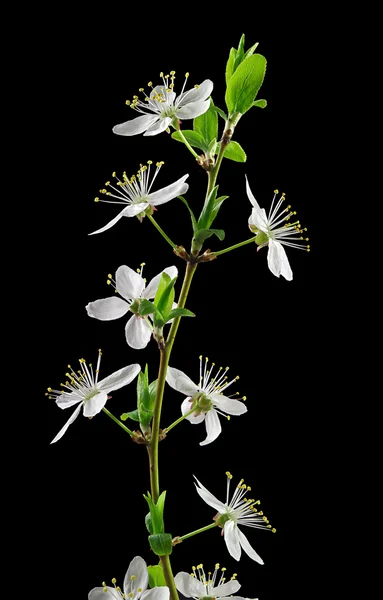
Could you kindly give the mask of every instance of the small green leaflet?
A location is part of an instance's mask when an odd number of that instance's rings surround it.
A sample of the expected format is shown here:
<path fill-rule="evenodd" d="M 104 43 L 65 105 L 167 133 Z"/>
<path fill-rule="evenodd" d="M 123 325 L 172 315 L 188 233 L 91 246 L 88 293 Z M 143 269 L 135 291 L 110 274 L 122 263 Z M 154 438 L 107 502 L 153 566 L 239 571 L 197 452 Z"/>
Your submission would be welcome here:
<path fill-rule="evenodd" d="M 153 566 L 147 566 L 149 578 L 149 587 L 152 588 L 157 587 L 166 586 L 166 581 L 164 575 L 163 570 L 161 565 L 157 565 Z"/>
<path fill-rule="evenodd" d="M 267 101 L 263 99 L 258 99 L 260 100 L 256 100 L 253 104 L 253 106 L 256 106 L 261 108 L 265 108 L 267 105 Z"/>
<path fill-rule="evenodd" d="M 262 84 L 265 75 L 266 67 L 266 60 L 261 54 L 254 54 L 246 58 L 239 66 L 231 78 L 228 84 L 225 98 L 227 107 L 230 114 L 237 112 L 244 114 L 251 107 Z"/>
<path fill-rule="evenodd" d="M 237 162 L 246 162 L 247 158 L 246 154 L 240 144 L 234 141 L 231 141 L 225 150 L 224 157 Z M 218 154 L 220 148 L 220 144 L 221 143 L 217 144 L 216 153 Z"/>
<path fill-rule="evenodd" d="M 194 119 L 193 126 L 194 132 L 198 133 L 202 137 L 204 145 L 208 150 L 209 146 L 212 141 L 218 137 L 218 115 L 211 102 L 209 109 L 204 113 L 198 117 Z"/>
<path fill-rule="evenodd" d="M 221 241 L 225 238 L 225 234 L 224 230 L 216 229 L 202 229 L 198 231 L 197 231 L 195 235 L 195 239 L 199 244 L 203 244 L 205 240 L 213 235 L 216 235 L 220 240 Z"/>
<path fill-rule="evenodd" d="M 203 152 L 207 152 L 208 145 L 205 144 L 203 139 L 201 135 L 195 131 L 189 130 L 182 130 L 182 133 L 186 139 L 189 144 L 193 147 L 200 148 Z M 183 143 L 184 142 L 179 131 L 172 132 L 172 138 Z"/>

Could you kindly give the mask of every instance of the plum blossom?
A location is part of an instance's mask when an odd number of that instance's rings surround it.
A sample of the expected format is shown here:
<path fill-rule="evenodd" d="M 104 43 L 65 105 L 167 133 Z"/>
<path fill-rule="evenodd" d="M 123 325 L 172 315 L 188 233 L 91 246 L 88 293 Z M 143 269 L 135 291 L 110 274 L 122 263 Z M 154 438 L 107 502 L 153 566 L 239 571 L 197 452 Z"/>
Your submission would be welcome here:
<path fill-rule="evenodd" d="M 218 415 L 240 415 L 247 412 L 247 408 L 242 402 L 223 395 L 223 391 L 240 378 L 238 376 L 228 381 L 227 373 L 228 367 L 224 369 L 220 367 L 213 375 L 214 363 L 208 368 L 208 360 L 200 356 L 200 376 L 199 383 L 195 384 L 184 372 L 172 367 L 168 367 L 166 381 L 171 387 L 187 396 L 181 406 L 183 416 L 195 408 L 194 412 L 185 418 L 193 424 L 205 423 L 207 434 L 206 440 L 199 442 L 201 446 L 211 443 L 218 437 L 222 430 Z M 246 396 L 241 399 L 246 400 Z"/>
<path fill-rule="evenodd" d="M 231 474 L 227 471 L 227 491 L 225 503 L 221 502 L 202 485 L 196 478 L 196 491 L 207 504 L 218 511 L 217 515 L 214 518 L 219 526 L 223 526 L 222 532 L 228 550 L 231 556 L 236 560 L 240 560 L 242 548 L 248 556 L 260 564 L 264 564 L 264 562 L 251 546 L 245 535 L 244 535 L 238 525 L 270 530 L 273 532 L 277 531 L 269 524 L 268 520 L 264 515 L 262 511 L 258 511 L 255 507 L 260 501 L 243 497 L 252 489 L 243 483 L 243 479 L 240 480 L 229 503 L 229 499 L 230 483 L 232 478 Z"/>
<path fill-rule="evenodd" d="M 68 428 L 78 416 L 82 408 L 85 417 L 93 417 L 101 411 L 107 402 L 108 395 L 111 391 L 115 391 L 130 383 L 137 375 L 141 369 L 140 364 L 133 364 L 119 370 L 99 382 L 98 380 L 102 353 L 100 349 L 97 364 L 95 371 L 93 369 L 92 364 L 87 365 L 85 359 L 79 359 L 80 370 L 74 371 L 70 365 L 68 365 L 69 372 L 66 373 L 67 381 L 60 385 L 64 390 L 55 390 L 49 387 L 46 395 L 51 399 L 55 399 L 56 403 L 62 410 L 78 404 L 78 406 L 64 426 L 52 441 L 51 444 L 55 443 L 64 435 Z"/>
<path fill-rule="evenodd" d="M 290 218 L 296 215 L 296 211 L 291 211 L 291 206 L 281 209 L 282 204 L 285 200 L 285 195 L 283 192 L 280 198 L 275 205 L 276 196 L 279 192 L 275 189 L 273 199 L 268 216 L 266 216 L 265 209 L 261 208 L 252 193 L 246 176 L 246 187 L 248 197 L 253 206 L 252 212 L 248 222 L 251 231 L 258 234 L 255 240 L 258 245 L 258 250 L 265 246 L 268 246 L 268 253 L 267 257 L 269 270 L 277 277 L 283 276 L 286 280 L 291 281 L 293 277 L 292 271 L 285 250 L 283 246 L 292 247 L 308 251 L 310 251 L 310 246 L 303 243 L 310 240 L 302 235 L 308 228 L 302 228 L 299 220 L 289 223 Z"/>
<path fill-rule="evenodd" d="M 130 311 L 133 313 L 129 318 L 126 324 L 125 331 L 126 340 L 129 346 L 135 349 L 141 349 L 146 347 L 150 340 L 152 333 L 152 327 L 148 318 L 138 316 L 136 307 L 142 298 L 149 300 L 154 299 L 161 279 L 162 273 L 167 273 L 173 279 L 177 276 L 178 272 L 177 268 L 173 266 L 167 268 L 157 275 L 146 286 L 146 281 L 142 276 L 144 263 L 141 263 L 141 270 L 135 271 L 124 264 L 117 269 L 114 281 L 110 273 L 108 283 L 113 286 L 121 297 L 115 296 L 90 302 L 86 307 L 87 312 L 89 316 L 97 319 L 107 321 L 117 319 L 123 316 Z"/>
<path fill-rule="evenodd" d="M 141 165 L 137 174 L 128 179 L 125 171 L 123 174 L 122 180 L 118 178 L 115 172 L 111 175 L 117 180 L 116 186 L 112 185 L 110 181 L 107 181 L 104 188 L 100 190 L 100 193 L 108 198 L 113 198 L 116 200 L 109 200 L 98 197 L 95 198 L 95 202 L 100 202 L 123 205 L 122 211 L 103 227 L 91 233 L 90 235 L 101 233 L 109 229 L 113 226 L 123 217 L 132 217 L 137 216 L 141 221 L 150 207 L 152 213 L 157 207 L 187 192 L 189 187 L 185 182 L 189 175 L 187 174 L 182 177 L 175 182 L 154 192 L 151 191 L 154 182 L 164 162 L 156 162 L 156 170 L 150 182 L 150 174 L 152 161 L 148 161 L 147 165 Z"/>
<path fill-rule="evenodd" d="M 126 104 L 143 115 L 117 125 L 112 129 L 115 134 L 126 136 L 138 135 L 142 133 L 146 136 L 156 135 L 166 130 L 176 120 L 194 119 L 207 111 L 210 105 L 209 97 L 213 88 L 212 80 L 207 79 L 190 90 L 184 91 L 190 73 L 185 73 L 185 80 L 180 94 L 176 96 L 174 89 L 175 71 L 171 71 L 169 76 L 160 73 L 163 83 L 153 88 L 152 82 L 147 83 L 151 90 L 148 96 L 143 87 L 138 91 L 144 94 L 142 101 L 135 95 L 132 101 L 127 101 Z"/>

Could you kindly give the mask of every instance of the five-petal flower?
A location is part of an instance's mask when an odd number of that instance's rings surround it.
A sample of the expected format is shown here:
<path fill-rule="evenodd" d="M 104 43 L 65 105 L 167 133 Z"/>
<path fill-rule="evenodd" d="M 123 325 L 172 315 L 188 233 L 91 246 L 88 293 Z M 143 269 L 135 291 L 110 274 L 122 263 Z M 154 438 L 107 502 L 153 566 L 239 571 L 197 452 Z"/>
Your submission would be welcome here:
<path fill-rule="evenodd" d="M 207 436 L 205 440 L 199 444 L 203 446 L 212 442 L 218 437 L 222 430 L 218 414 L 228 415 L 241 415 L 248 411 L 246 407 L 241 401 L 224 396 L 222 392 L 238 379 L 237 376 L 229 382 L 226 374 L 228 367 L 225 369 L 221 368 L 213 375 L 212 373 L 215 363 L 208 369 L 208 359 L 206 358 L 203 365 L 203 357 L 200 355 L 200 379 L 198 385 L 193 382 L 186 374 L 176 368 L 168 367 L 166 379 L 167 383 L 174 389 L 188 396 L 186 397 L 181 406 L 183 416 L 194 408 L 194 412 L 185 418 L 193 424 L 197 424 L 205 421 Z"/>
<path fill-rule="evenodd" d="M 310 239 L 302 235 L 308 228 L 302 228 L 298 220 L 292 223 L 289 223 L 291 216 L 296 215 L 296 211 L 290 211 L 291 206 L 281 209 L 281 207 L 285 199 L 285 194 L 282 194 L 280 198 L 274 206 L 278 190 L 274 190 L 274 196 L 268 216 L 266 214 L 265 209 L 261 209 L 251 190 L 246 176 L 246 187 L 248 197 L 253 206 L 252 212 L 249 218 L 249 226 L 252 231 L 258 234 L 255 241 L 259 245 L 258 250 L 264 246 L 268 246 L 268 255 L 267 257 L 269 270 L 277 277 L 281 275 L 287 280 L 292 280 L 293 276 L 292 271 L 285 250 L 282 246 L 287 246 L 310 251 L 310 245 L 302 245 L 302 241 L 307 241 Z M 300 244 L 295 242 L 299 240 Z"/>
<path fill-rule="evenodd" d="M 110 274 L 108 282 L 114 285 L 116 291 L 120 294 L 121 298 L 116 296 L 98 300 L 89 303 L 86 307 L 87 312 L 89 316 L 97 319 L 107 321 L 117 319 L 121 317 L 131 310 L 133 312 L 136 301 L 144 298 L 149 300 L 155 297 L 161 278 L 163 272 L 168 274 L 173 280 L 179 272 L 175 266 L 168 267 L 152 279 L 148 285 L 142 276 L 142 269 L 145 263 L 142 263 L 140 272 L 137 272 L 127 266 L 123 265 L 117 269 L 114 282 Z M 136 349 L 141 349 L 146 347 L 150 340 L 152 332 L 152 328 L 149 321 L 145 317 L 141 317 L 134 313 L 128 320 L 125 329 L 126 340 L 129 346 Z"/>
<path fill-rule="evenodd" d="M 149 590 L 147 589 L 149 580 L 147 566 L 144 560 L 137 555 L 131 562 L 124 579 L 123 588 L 123 593 L 119 587 L 113 588 L 105 585 L 91 590 L 88 596 L 88 600 L 120 600 L 124 598 L 128 600 L 169 600 L 170 593 L 167 586 L 154 587 Z"/>
<path fill-rule="evenodd" d="M 112 129 L 115 134 L 126 136 L 130 136 L 144 133 L 145 137 L 156 135 L 166 130 L 174 119 L 194 119 L 207 111 L 210 105 L 209 97 L 213 88 L 213 82 L 207 79 L 203 83 L 188 91 L 184 91 L 189 74 L 187 73 L 181 93 L 178 97 L 173 90 L 174 86 L 175 72 L 171 71 L 170 76 L 161 74 L 163 84 L 152 88 L 151 81 L 148 85 L 152 89 L 149 96 L 145 95 L 143 101 L 135 95 L 132 102 L 126 101 L 129 106 L 144 115 L 117 125 Z M 142 87 L 139 92 L 145 92 Z"/>
<path fill-rule="evenodd" d="M 240 560 L 242 548 L 248 556 L 260 564 L 264 564 L 264 562 L 251 546 L 246 537 L 239 528 L 240 525 L 269 530 L 276 531 L 269 523 L 268 519 L 264 516 L 262 511 L 258 511 L 254 506 L 261 503 L 252 499 L 248 499 L 244 497 L 252 488 L 243 484 L 243 478 L 239 483 L 229 503 L 230 482 L 233 476 L 227 471 L 227 489 L 226 502 L 224 503 L 219 500 L 212 494 L 195 478 L 197 482 L 196 487 L 197 492 L 206 503 L 218 511 L 215 519 L 220 526 L 223 526 L 223 534 L 227 548 L 231 556 L 236 560 Z"/>
<path fill-rule="evenodd" d="M 99 349 L 98 363 L 94 372 L 91 364 L 88 365 L 84 359 L 80 359 L 80 370 L 76 372 L 68 364 L 69 372 L 65 374 L 68 378 L 65 384 L 61 384 L 64 390 L 55 390 L 48 388 L 47 396 L 56 400 L 56 403 L 62 410 L 78 404 L 78 406 L 62 429 L 58 433 L 51 443 L 57 442 L 65 433 L 70 425 L 78 416 L 82 407 L 84 417 L 93 417 L 101 411 L 107 402 L 108 395 L 111 391 L 115 391 L 130 383 L 137 375 L 141 369 L 140 364 L 133 364 L 119 370 L 99 382 L 98 377 L 102 353 Z"/>
<path fill-rule="evenodd" d="M 115 198 L 115 200 L 106 200 L 99 197 L 95 198 L 95 202 L 103 202 L 113 204 L 119 204 L 124 206 L 121 212 L 103 227 L 88 235 L 93 235 L 106 231 L 116 224 L 123 217 L 130 217 L 137 216 L 141 220 L 145 216 L 145 212 L 149 207 L 152 212 L 159 206 L 187 192 L 189 185 L 185 182 L 189 175 L 187 174 L 182 177 L 175 182 L 155 192 L 151 192 L 152 186 L 161 167 L 165 163 L 161 162 L 156 163 L 157 168 L 151 181 L 150 180 L 150 173 L 152 161 L 148 161 L 148 166 L 141 165 L 138 173 L 129 179 L 124 171 L 122 181 L 113 172 L 113 176 L 117 181 L 117 187 L 113 186 L 109 180 L 105 184 L 105 188 L 101 189 L 100 193 L 106 196 Z M 114 191 L 107 191 L 110 189 Z"/>
<path fill-rule="evenodd" d="M 214 572 L 206 577 L 202 564 L 197 565 L 197 567 L 192 567 L 193 573 L 179 572 L 175 577 L 176 588 L 187 598 L 194 598 L 194 600 L 201 600 L 204 598 L 214 598 L 218 600 L 234 600 L 247 600 L 239 596 L 232 596 L 232 594 L 238 591 L 241 586 L 234 576 L 227 582 L 225 576 L 226 569 L 223 566 L 219 581 L 217 581 L 217 577 L 220 567 L 219 563 L 216 563 Z"/>

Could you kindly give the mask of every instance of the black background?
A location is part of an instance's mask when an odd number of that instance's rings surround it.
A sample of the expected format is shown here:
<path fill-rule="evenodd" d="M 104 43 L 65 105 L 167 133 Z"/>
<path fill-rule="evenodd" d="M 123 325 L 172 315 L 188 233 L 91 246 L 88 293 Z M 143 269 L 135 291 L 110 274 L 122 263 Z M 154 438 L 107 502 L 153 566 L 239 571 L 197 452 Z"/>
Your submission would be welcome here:
<path fill-rule="evenodd" d="M 144 261 L 147 279 L 173 263 L 180 271 L 179 292 L 185 263 L 176 257 L 148 220 L 124 219 L 106 233 L 90 237 L 86 234 L 102 226 L 114 216 L 118 208 L 92 202 L 113 171 L 132 173 L 146 160 L 166 161 L 157 179 L 157 190 L 189 172 L 187 199 L 197 213 L 203 202 L 207 176 L 184 147 L 165 133 L 154 137 L 123 137 L 112 135 L 112 126 L 136 116 L 124 103 L 150 80 L 156 83 L 160 71 L 176 70 L 176 89 L 182 85 L 184 73 L 189 70 L 191 85 L 209 78 L 214 81 L 213 100 L 224 109 L 224 72 L 230 46 L 237 46 L 241 33 L 246 33 L 246 48 L 257 41 L 269 64 L 259 97 L 269 101 L 266 109 L 253 108 L 239 123 L 234 136 L 248 154 L 245 165 L 225 160 L 218 179 L 221 194 L 229 195 L 214 225 L 226 230 L 225 242 L 209 240 L 212 250 L 229 246 L 248 237 L 247 219 L 252 209 L 245 190 L 245 173 L 260 206 L 269 207 L 275 187 L 284 192 L 309 232 L 312 253 L 286 249 L 295 276 L 291 283 L 273 276 L 267 267 L 266 252 L 249 245 L 198 268 L 186 306 L 197 314 L 197 319 L 183 319 L 170 364 L 197 378 L 199 353 L 241 375 L 236 389 L 247 396 L 248 414 L 222 422 L 223 434 L 212 444 L 200 448 L 205 428 L 183 423 L 160 445 L 161 489 L 167 489 L 166 526 L 173 535 L 181 535 L 211 522 L 214 512 L 194 492 L 193 473 L 217 496 L 224 499 L 227 469 L 250 485 L 277 533 L 244 529 L 249 541 L 266 563 L 262 567 L 243 554 L 239 564 L 231 558 L 216 529 L 191 539 L 176 548 L 172 557 L 174 573 L 201 562 L 210 570 L 217 561 L 239 576 L 242 596 L 268 600 L 286 597 L 305 598 L 319 592 L 322 574 L 317 552 L 322 537 L 321 488 L 326 478 L 325 426 L 319 401 L 323 366 L 319 348 L 326 283 L 322 258 L 320 191 L 321 159 L 316 147 L 323 133 L 316 75 L 319 70 L 318 40 L 309 27 L 277 30 L 272 20 L 252 23 L 245 17 L 215 23 L 214 33 L 195 33 L 200 23 L 174 17 L 167 26 L 152 14 L 149 23 L 144 20 L 149 7 L 136 7 L 137 13 L 116 15 L 116 24 L 98 14 L 98 22 L 72 19 L 43 39 L 39 61 L 41 111 L 44 124 L 41 135 L 45 150 L 42 167 L 44 181 L 34 219 L 46 243 L 30 247 L 44 292 L 36 300 L 35 336 L 44 341 L 43 367 L 36 355 L 34 402 L 24 407 L 27 418 L 36 422 L 32 443 L 37 455 L 23 458 L 31 501 L 26 519 L 30 539 L 38 539 L 44 554 L 35 555 L 37 573 L 46 581 L 38 597 L 85 598 L 90 589 L 115 576 L 121 584 L 130 560 L 138 553 L 150 564 L 156 563 L 148 548 L 144 518 L 147 508 L 142 496 L 149 488 L 146 453 L 103 414 L 89 421 L 80 416 L 56 445 L 48 445 L 69 416 L 43 395 L 47 386 L 57 387 L 68 367 L 81 357 L 95 363 L 98 347 L 103 349 L 101 378 L 131 363 L 149 364 L 150 379 L 155 379 L 159 353 L 154 342 L 140 352 L 127 347 L 124 335 L 125 318 L 108 323 L 88 318 L 84 307 L 88 302 L 111 295 L 105 279 L 123 263 L 135 269 Z M 159 223 L 174 241 L 189 247 L 190 217 L 180 201 L 174 200 L 155 213 Z M 114 394 L 108 406 L 115 415 L 135 408 L 134 383 Z M 182 396 L 167 387 L 162 422 L 164 426 L 178 418 Z"/>

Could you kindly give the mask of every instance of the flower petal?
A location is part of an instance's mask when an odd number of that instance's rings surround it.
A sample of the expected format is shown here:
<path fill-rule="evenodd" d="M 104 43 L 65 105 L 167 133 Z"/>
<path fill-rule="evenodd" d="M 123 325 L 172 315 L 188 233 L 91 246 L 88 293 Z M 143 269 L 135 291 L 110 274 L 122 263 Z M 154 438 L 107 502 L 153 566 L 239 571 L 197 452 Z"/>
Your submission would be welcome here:
<path fill-rule="evenodd" d="M 131 561 L 124 579 L 123 587 L 126 598 L 129 598 L 129 594 L 132 592 L 136 595 L 138 587 L 145 591 L 148 586 L 148 572 L 146 562 L 139 556 L 135 556 L 132 561 Z M 134 576 L 133 580 L 130 578 Z"/>
<path fill-rule="evenodd" d="M 56 436 L 52 441 L 51 444 L 55 443 L 56 442 L 64 435 L 68 428 L 74 421 L 78 416 L 83 405 L 83 403 L 81 403 L 72 414 L 70 418 Z"/>
<path fill-rule="evenodd" d="M 176 368 L 168 367 L 166 378 L 167 383 L 174 389 L 188 396 L 193 396 L 199 389 L 197 385 L 193 383 L 191 379 L 184 373 Z"/>
<path fill-rule="evenodd" d="M 133 217 L 146 210 L 149 206 L 147 202 L 140 202 L 129 205 L 125 208 L 122 216 L 129 217 Z"/>
<path fill-rule="evenodd" d="M 124 208 L 121 212 L 103 227 L 87 235 L 93 235 L 104 232 L 116 224 L 124 215 L 126 208 Z"/>
<path fill-rule="evenodd" d="M 129 303 L 122 299 L 117 297 L 112 297 L 98 300 L 91 302 L 85 307 L 87 312 L 89 316 L 101 320 L 112 320 L 117 319 L 126 314 L 129 310 Z"/>
<path fill-rule="evenodd" d="M 231 415 L 239 415 L 243 414 L 247 412 L 247 408 L 245 404 L 241 401 L 229 398 L 221 394 L 215 393 L 210 395 L 210 397 L 218 408 L 224 412 Z"/>
<path fill-rule="evenodd" d="M 190 90 L 186 92 L 180 96 L 177 102 L 178 106 L 183 106 L 188 103 L 200 101 L 205 100 L 210 96 L 213 89 L 213 83 L 210 79 L 206 79 L 196 88 Z"/>
<path fill-rule="evenodd" d="M 197 482 L 196 487 L 196 491 L 205 502 L 210 506 L 214 508 L 221 513 L 225 513 L 226 509 L 225 505 L 221 502 L 202 485 L 194 475 Z"/>
<path fill-rule="evenodd" d="M 117 592 L 115 588 L 112 588 L 108 586 L 106 587 L 107 591 L 105 593 L 104 588 L 99 587 L 92 589 L 88 596 L 88 600 L 121 600 L 121 595 Z"/>
<path fill-rule="evenodd" d="M 214 441 L 218 437 L 222 430 L 222 429 L 217 412 L 212 408 L 206 415 L 205 423 L 206 425 L 207 435 L 206 439 L 199 444 L 202 446 L 206 445 Z"/>
<path fill-rule="evenodd" d="M 119 294 L 128 300 L 133 299 L 139 298 L 141 294 L 145 287 L 145 282 L 141 275 L 126 265 L 122 265 L 117 269 L 116 274 L 116 288 Z"/>
<path fill-rule="evenodd" d="M 215 598 L 219 597 L 219 598 L 231 595 L 239 590 L 241 586 L 237 580 L 230 580 L 228 582 L 213 588 L 210 590 L 209 595 L 215 597 Z"/>
<path fill-rule="evenodd" d="M 241 546 L 238 539 L 238 528 L 233 521 L 230 520 L 225 523 L 224 528 L 224 537 L 227 548 L 230 554 L 235 560 L 239 561 L 241 556 Z"/>
<path fill-rule="evenodd" d="M 83 401 L 83 397 L 78 394 L 75 392 L 69 392 L 71 393 L 66 393 L 62 394 L 56 398 L 56 403 L 61 409 L 65 409 L 70 407 L 78 403 Z"/>
<path fill-rule="evenodd" d="M 163 117 L 165 118 L 161 118 L 156 122 L 148 128 L 144 134 L 144 136 L 153 136 L 158 134 L 161 133 L 167 129 L 170 124 L 172 120 L 170 117 Z"/>
<path fill-rule="evenodd" d="M 268 233 L 267 224 L 267 219 L 266 215 L 265 210 L 261 208 L 253 195 L 248 182 L 247 176 L 245 176 L 246 180 L 246 189 L 248 197 L 253 206 L 251 217 L 249 219 L 249 223 L 255 226 L 263 232 Z"/>
<path fill-rule="evenodd" d="M 152 279 L 142 293 L 142 297 L 148 299 L 152 299 L 155 297 L 161 277 L 164 272 L 169 275 L 172 280 L 178 275 L 178 270 L 176 266 L 172 266 L 166 268 Z"/>
<path fill-rule="evenodd" d="M 158 586 L 144 592 L 141 597 L 141 600 L 169 600 L 170 594 L 169 588 L 166 586 Z"/>
<path fill-rule="evenodd" d="M 200 598 L 206 596 L 206 592 L 205 587 L 196 577 L 192 577 L 189 573 L 185 572 L 178 572 L 174 579 L 177 589 L 187 598 L 191 597 L 195 597 Z"/>
<path fill-rule="evenodd" d="M 105 391 L 101 391 L 84 402 L 84 406 L 83 413 L 85 417 L 92 417 L 99 413 L 105 405 L 107 401 L 107 394 Z"/>
<path fill-rule="evenodd" d="M 248 556 L 260 564 L 264 564 L 264 562 L 251 546 L 246 537 L 240 530 L 237 526 L 239 542 L 243 549 L 245 551 Z"/>
<path fill-rule="evenodd" d="M 272 273 L 278 277 L 281 275 L 287 280 L 290 281 L 294 278 L 292 272 L 284 247 L 280 242 L 270 239 L 267 260 L 268 258 L 268 266 Z"/>
<path fill-rule="evenodd" d="M 193 414 L 189 415 L 186 419 L 187 420 L 193 424 L 198 424 L 204 421 L 205 419 L 205 414 L 201 414 L 197 416 Z M 184 415 L 191 410 L 191 404 L 190 402 L 191 398 L 189 397 L 185 399 L 181 405 L 181 411 L 183 415 Z"/>
<path fill-rule="evenodd" d="M 187 174 L 172 184 L 153 193 L 149 195 L 148 199 L 149 205 L 156 206 L 165 203 L 178 196 L 185 193 L 188 189 L 189 185 L 183 182 L 190 176 Z"/>
<path fill-rule="evenodd" d="M 293 277 L 292 272 L 287 257 L 286 253 L 281 243 L 270 239 L 269 244 L 267 259 L 268 263 L 268 267 L 273 274 L 278 277 L 282 274 L 282 275 L 286 280 L 291 281 Z"/>
<path fill-rule="evenodd" d="M 128 321 L 126 325 L 125 330 L 126 340 L 129 346 L 135 349 L 142 349 L 146 347 L 150 340 L 152 333 L 151 329 L 146 322 L 144 318 L 136 317 L 134 314 Z"/>
<path fill-rule="evenodd" d="M 108 393 L 112 391 L 115 391 L 127 385 L 137 376 L 141 369 L 140 364 L 132 364 L 121 369 L 115 372 L 98 383 L 97 386 L 100 391 L 104 391 Z"/>
<path fill-rule="evenodd" d="M 176 117 L 180 119 L 190 119 L 195 118 L 205 113 L 209 109 L 210 103 L 210 99 L 205 101 L 199 101 L 187 103 L 176 111 Z"/>
<path fill-rule="evenodd" d="M 140 134 L 145 131 L 159 119 L 158 115 L 143 115 L 123 123 L 117 125 L 113 127 L 113 133 L 118 135 L 129 136 Z"/>

